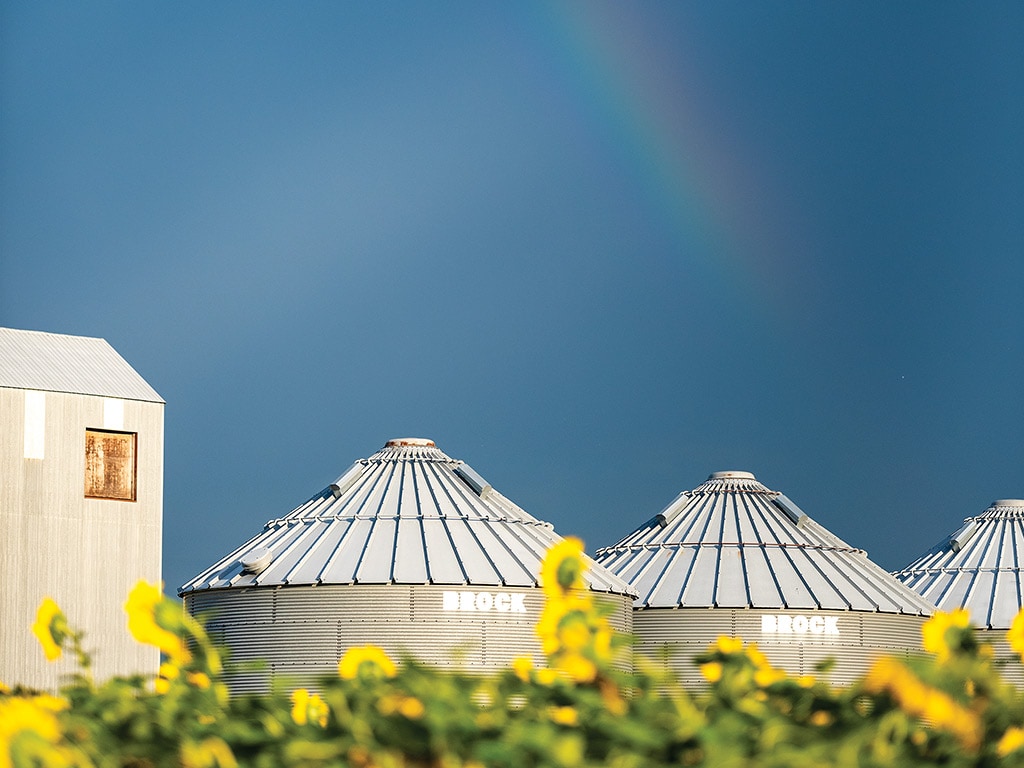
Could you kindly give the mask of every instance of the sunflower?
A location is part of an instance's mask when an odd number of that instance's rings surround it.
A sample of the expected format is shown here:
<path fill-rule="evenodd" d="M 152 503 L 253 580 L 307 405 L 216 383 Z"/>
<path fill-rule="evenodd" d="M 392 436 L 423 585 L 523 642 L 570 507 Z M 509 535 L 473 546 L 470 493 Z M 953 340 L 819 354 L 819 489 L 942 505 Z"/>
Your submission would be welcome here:
<path fill-rule="evenodd" d="M 542 588 L 548 597 L 557 597 L 572 590 L 584 588 L 583 574 L 587 568 L 583 558 L 583 543 L 579 538 L 568 537 L 551 547 L 543 560 L 540 573 Z"/>
<path fill-rule="evenodd" d="M 32 626 L 32 630 L 42 646 L 47 661 L 53 661 L 59 658 L 62 652 L 63 642 L 69 633 L 66 618 L 57 604 L 52 598 L 46 597 L 38 608 L 35 622 Z"/>
<path fill-rule="evenodd" d="M 340 678 L 349 680 L 368 675 L 374 677 L 394 677 L 397 673 L 397 667 L 382 648 L 372 645 L 350 647 L 339 661 L 338 670 Z"/>

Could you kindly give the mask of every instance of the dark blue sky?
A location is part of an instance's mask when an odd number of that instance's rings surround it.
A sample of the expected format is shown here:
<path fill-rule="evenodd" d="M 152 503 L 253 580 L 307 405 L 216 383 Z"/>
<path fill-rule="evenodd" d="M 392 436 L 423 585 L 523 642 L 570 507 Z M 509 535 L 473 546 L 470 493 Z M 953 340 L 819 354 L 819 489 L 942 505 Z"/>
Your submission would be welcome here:
<path fill-rule="evenodd" d="M 396 436 L 429 436 L 525 509 L 595 548 L 612 543 L 715 470 L 746 469 L 888 569 L 899 568 L 996 498 L 1024 496 L 1024 7 L 1019 3 L 316 3 L 18 3 L 0 0 L 0 325 L 106 338 L 166 399 L 165 575 L 170 591 Z"/>

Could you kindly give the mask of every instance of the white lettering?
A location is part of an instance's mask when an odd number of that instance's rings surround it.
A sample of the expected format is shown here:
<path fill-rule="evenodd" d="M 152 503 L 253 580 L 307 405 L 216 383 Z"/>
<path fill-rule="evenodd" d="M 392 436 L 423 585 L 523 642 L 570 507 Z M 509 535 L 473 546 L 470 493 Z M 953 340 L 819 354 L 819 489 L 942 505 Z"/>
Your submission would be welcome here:
<path fill-rule="evenodd" d="M 763 634 L 793 634 L 840 635 L 837 616 L 803 615 L 781 615 L 761 615 L 761 630 Z"/>
<path fill-rule="evenodd" d="M 442 610 L 447 611 L 472 612 L 488 612 L 492 610 L 504 613 L 526 613 L 525 594 L 521 593 L 499 593 L 464 591 L 443 591 L 442 596 Z"/>

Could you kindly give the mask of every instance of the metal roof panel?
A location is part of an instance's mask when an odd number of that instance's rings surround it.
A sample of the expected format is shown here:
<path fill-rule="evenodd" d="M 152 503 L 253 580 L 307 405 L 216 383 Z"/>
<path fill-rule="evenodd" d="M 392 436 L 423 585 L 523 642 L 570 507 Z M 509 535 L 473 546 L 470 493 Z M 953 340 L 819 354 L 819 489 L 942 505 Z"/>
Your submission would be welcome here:
<path fill-rule="evenodd" d="M 148 383 L 103 339 L 6 328 L 0 328 L 0 387 L 89 395 L 161 403 L 165 402 Z"/>
<path fill-rule="evenodd" d="M 438 518 L 425 517 L 423 524 L 427 567 L 429 571 L 429 579 L 432 583 L 455 584 L 463 584 L 466 578 L 454 549 L 446 527 L 446 522 Z"/>
<path fill-rule="evenodd" d="M 745 548 L 739 547 L 722 547 L 717 550 L 719 558 L 718 576 L 714 601 L 716 606 L 725 607 L 744 607 L 750 604 L 750 600 L 747 583 L 747 577 L 743 554 Z"/>
<path fill-rule="evenodd" d="M 393 573 L 393 580 L 399 583 L 416 584 L 425 584 L 429 582 L 428 571 L 426 559 L 426 550 L 422 520 L 404 518 L 399 521 L 396 540 Z"/>

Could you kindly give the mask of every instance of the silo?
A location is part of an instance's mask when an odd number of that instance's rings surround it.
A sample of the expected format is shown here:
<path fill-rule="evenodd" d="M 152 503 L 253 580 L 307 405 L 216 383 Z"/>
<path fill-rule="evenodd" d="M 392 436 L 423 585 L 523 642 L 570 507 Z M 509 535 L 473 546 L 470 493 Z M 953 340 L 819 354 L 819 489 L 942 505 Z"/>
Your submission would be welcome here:
<path fill-rule="evenodd" d="M 548 523 L 535 519 L 497 491 L 466 463 L 448 457 L 430 439 L 394 439 L 367 459 L 358 460 L 335 481 L 284 516 L 269 521 L 259 533 L 180 588 L 187 610 L 205 618 L 213 639 L 229 649 L 232 668 L 228 684 L 235 693 L 264 691 L 273 685 L 311 685 L 320 676 L 335 672 L 338 659 L 349 646 L 378 644 L 396 659 L 408 654 L 423 662 L 483 672 L 504 667 L 517 656 L 543 657 L 534 629 L 544 602 L 537 578 L 546 551 L 561 539 Z M 631 632 L 635 592 L 621 580 L 593 563 L 587 585 L 615 607 L 612 624 L 622 632 Z M 244 672 L 239 666 L 257 660 L 266 664 L 260 672 Z"/>
<path fill-rule="evenodd" d="M 596 560 L 638 590 L 633 624 L 639 651 L 658 658 L 668 650 L 670 667 L 687 685 L 704 683 L 692 660 L 722 634 L 757 643 L 772 663 L 794 675 L 815 674 L 815 666 L 831 656 L 836 662 L 827 678 L 837 684 L 858 678 L 878 655 L 903 655 L 921 651 L 920 628 L 934 607 L 868 559 L 865 551 L 853 548 L 813 520 L 783 494 L 766 487 L 747 471 L 714 472 L 702 485 L 679 494 L 664 510 L 612 546 L 597 551 Z"/>
<path fill-rule="evenodd" d="M 995 501 L 979 515 L 965 519 L 963 525 L 907 566 L 894 574 L 896 578 L 944 611 L 967 608 L 981 638 L 993 645 L 996 660 L 1002 664 L 1005 679 L 1024 686 L 1024 669 L 1006 642 L 1005 636 L 1014 618 L 1024 604 L 1021 561 L 1024 557 L 1024 499 L 1004 499 Z"/>

